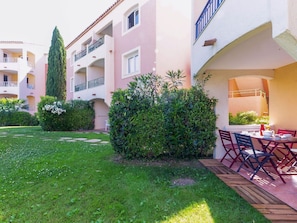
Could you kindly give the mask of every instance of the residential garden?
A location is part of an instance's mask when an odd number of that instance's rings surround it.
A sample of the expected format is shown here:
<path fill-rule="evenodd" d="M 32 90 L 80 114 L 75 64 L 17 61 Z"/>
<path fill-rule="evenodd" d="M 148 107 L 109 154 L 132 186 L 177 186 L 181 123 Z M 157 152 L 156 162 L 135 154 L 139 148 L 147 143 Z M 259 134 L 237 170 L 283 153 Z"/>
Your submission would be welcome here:
<path fill-rule="evenodd" d="M 216 118 L 215 109 L 216 99 L 208 97 L 203 85 L 208 77 L 190 89 L 181 89 L 183 75 L 181 71 L 169 71 L 165 79 L 157 75 L 147 74 L 135 78 L 125 90 L 120 89 L 114 92 L 109 114 L 110 133 L 94 131 L 94 110 L 91 102 L 77 100 L 65 102 L 52 96 L 42 97 L 38 107 L 38 114 L 31 117 L 38 121 L 33 125 L 24 126 L 20 123 L 0 124 L 0 155 L 1 159 L 0 172 L 0 222 L 88 222 L 92 223 L 111 222 L 160 222 L 164 223 L 191 222 L 269 222 L 267 219 L 213 174 L 199 164 L 198 159 L 211 157 L 215 142 Z M 15 104 L 11 105 L 14 109 L 1 109 L 0 114 L 4 117 L 8 111 L 15 116 L 20 112 Z"/>
<path fill-rule="evenodd" d="M 1 159 L 0 172 L 0 222 L 29 222 L 33 223 L 48 222 L 61 222 L 65 223 L 84 222 L 161 222 L 165 223 L 190 222 L 269 222 L 257 211 L 213 174 L 198 164 L 197 160 L 187 161 L 165 161 L 167 162 L 125 160 L 115 153 L 109 141 L 109 135 L 99 132 L 69 131 L 43 131 L 41 127 L 0 127 L 0 155 Z M 194 184 L 188 185 L 178 184 L 178 179 L 192 179 Z"/>

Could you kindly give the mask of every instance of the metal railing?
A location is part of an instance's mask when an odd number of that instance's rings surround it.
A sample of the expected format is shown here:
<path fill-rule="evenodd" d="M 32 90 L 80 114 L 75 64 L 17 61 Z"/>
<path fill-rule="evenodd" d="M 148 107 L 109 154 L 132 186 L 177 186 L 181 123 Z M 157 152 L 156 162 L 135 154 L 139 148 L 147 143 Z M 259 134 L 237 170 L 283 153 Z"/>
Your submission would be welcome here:
<path fill-rule="evenodd" d="M 266 93 L 263 90 L 259 89 L 248 89 L 244 90 L 239 90 L 233 91 L 229 91 L 229 95 L 228 96 L 229 98 L 242 97 L 246 97 L 257 96 L 266 97 Z"/>
<path fill-rule="evenodd" d="M 104 77 L 99 77 L 101 78 L 97 78 L 93 80 L 88 81 L 88 88 L 92 88 L 97 86 L 104 85 Z"/>
<path fill-rule="evenodd" d="M 27 88 L 30 89 L 35 89 L 35 85 L 33 84 L 27 84 Z"/>
<path fill-rule="evenodd" d="M 83 84 L 76 85 L 75 88 L 75 92 L 83 90 L 85 90 L 87 85 L 85 84 L 87 83 L 81 83 Z"/>
<path fill-rule="evenodd" d="M 0 62 L 5 63 L 16 63 L 18 61 L 18 57 L 3 57 L 0 61 Z"/>
<path fill-rule="evenodd" d="M 99 39 L 92 44 L 88 46 L 88 53 L 92 52 L 93 51 L 97 48 L 104 44 L 104 37 L 103 37 Z"/>
<path fill-rule="evenodd" d="M 87 53 L 87 49 L 85 49 L 79 52 L 79 53 L 75 55 L 75 61 L 76 61 L 81 58 L 85 56 Z"/>
<path fill-rule="evenodd" d="M 76 54 L 75 53 L 74 60 L 76 61 L 85 56 L 89 53 L 93 51 L 99 47 L 104 44 L 104 37 L 102 37 L 96 41 L 88 46 L 89 45 L 86 45 L 86 49 L 83 50 Z"/>
<path fill-rule="evenodd" d="M 195 40 L 199 39 L 198 38 L 204 30 L 220 7 L 225 0 L 208 0 L 208 2 L 207 3 L 195 24 L 196 28 L 195 36 Z"/>
<path fill-rule="evenodd" d="M 0 82 L 0 87 L 17 87 L 18 85 L 17 81 L 2 81 L 4 82 Z"/>

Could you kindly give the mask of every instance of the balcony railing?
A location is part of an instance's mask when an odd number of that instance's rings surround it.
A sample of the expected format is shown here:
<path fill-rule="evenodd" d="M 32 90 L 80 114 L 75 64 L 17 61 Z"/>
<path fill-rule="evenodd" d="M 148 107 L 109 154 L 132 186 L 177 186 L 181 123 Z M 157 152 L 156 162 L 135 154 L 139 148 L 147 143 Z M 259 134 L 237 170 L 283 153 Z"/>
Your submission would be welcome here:
<path fill-rule="evenodd" d="M 86 83 L 81 83 L 83 84 L 76 85 L 75 88 L 75 92 L 83 90 L 87 89 L 86 88 Z"/>
<path fill-rule="evenodd" d="M 0 82 L 0 87 L 17 87 L 18 85 L 17 81 L 2 81 L 4 82 Z"/>
<path fill-rule="evenodd" d="M 18 61 L 18 57 L 2 57 L 4 58 L 0 59 L 0 62 L 5 63 L 16 63 Z"/>
<path fill-rule="evenodd" d="M 35 89 L 35 85 L 33 84 L 27 84 L 27 88 L 30 89 Z"/>
<path fill-rule="evenodd" d="M 87 53 L 87 49 L 85 49 L 79 52 L 79 53 L 75 55 L 75 61 L 76 61 L 81 58 L 85 56 Z"/>
<path fill-rule="evenodd" d="M 104 85 L 104 77 L 102 77 L 92 80 L 88 81 L 88 88 L 92 88 L 97 86 Z"/>
<path fill-rule="evenodd" d="M 208 1 L 201 14 L 196 22 L 195 27 L 196 25 L 195 40 L 199 37 L 211 20 L 222 4 L 225 0 L 208 0 Z"/>
<path fill-rule="evenodd" d="M 92 52 L 93 51 L 97 48 L 104 44 L 104 38 L 103 37 L 99 39 L 92 44 L 88 46 L 88 53 Z"/>
<path fill-rule="evenodd" d="M 259 89 L 249 89 L 245 90 L 241 90 L 233 91 L 229 91 L 229 98 L 241 97 L 245 97 L 256 96 L 266 97 L 266 93 L 263 90 Z"/>
<path fill-rule="evenodd" d="M 87 48 L 79 52 L 79 53 L 74 56 L 75 61 L 76 61 L 83 57 L 89 53 L 93 51 L 99 47 L 104 44 L 104 37 L 102 37 L 96 41 L 92 44 L 87 47 Z"/>

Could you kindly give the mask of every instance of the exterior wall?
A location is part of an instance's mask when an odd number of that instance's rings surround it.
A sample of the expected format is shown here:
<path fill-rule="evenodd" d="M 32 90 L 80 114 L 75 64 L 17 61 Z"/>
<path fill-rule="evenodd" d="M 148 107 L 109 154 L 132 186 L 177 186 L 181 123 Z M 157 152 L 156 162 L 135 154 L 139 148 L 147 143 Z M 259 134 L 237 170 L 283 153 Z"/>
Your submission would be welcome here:
<path fill-rule="evenodd" d="M 92 24 L 67 46 L 67 89 L 70 90 L 67 94 L 67 99 L 78 98 L 85 100 L 101 101 L 95 105 L 96 113 L 95 128 L 104 128 L 105 124 L 105 120 L 108 115 L 108 111 L 105 106 L 110 107 L 112 92 L 120 88 L 124 90 L 136 75 L 151 73 L 155 73 L 161 75 L 165 75 L 168 70 L 182 70 L 187 77 L 185 84 L 186 87 L 191 85 L 190 60 L 190 54 L 191 24 L 190 26 L 191 4 L 190 0 L 186 2 L 164 0 L 160 1 L 154 0 L 118 0 Z M 84 90 L 77 92 L 71 92 L 70 85 L 72 78 L 77 85 L 79 81 L 84 82 L 95 75 L 94 72 L 95 68 L 90 68 L 92 63 L 98 63 L 99 60 L 104 60 L 104 69 L 100 72 L 100 76 L 103 71 L 105 80 L 104 85 L 94 92 L 88 90 Z M 85 56 L 77 62 L 72 62 L 72 57 L 86 47 L 92 41 L 93 37 L 102 32 L 106 27 L 110 27 L 108 41 L 109 39 L 112 46 L 105 50 L 99 50 L 103 54 L 96 53 Z M 140 61 L 140 71 L 130 76 L 124 76 L 124 56 L 136 49 L 139 51 Z M 135 7 L 139 9 L 139 24 L 135 26 L 127 31 L 125 27 L 128 13 Z M 97 62 L 91 62 L 96 56 Z M 101 93 L 102 89 L 105 93 Z M 101 104 L 103 100 L 105 104 Z"/>
<path fill-rule="evenodd" d="M 280 128 L 291 129 L 297 129 L 297 121 L 296 114 L 297 106 L 296 102 L 297 90 L 297 63 L 295 63 L 290 65 L 280 68 L 275 71 L 275 78 L 270 81 L 271 86 L 270 101 L 270 122 L 274 125 L 276 129 Z"/>
<path fill-rule="evenodd" d="M 156 10 L 156 45 L 155 49 L 156 59 L 156 72 L 160 75 L 165 75 L 167 71 L 171 70 L 175 71 L 182 70 L 186 76 L 186 79 L 184 83 L 184 87 L 191 87 L 191 73 L 190 66 L 191 57 L 190 59 L 191 51 L 191 23 L 188 21 L 191 21 L 191 1 L 180 1 L 164 0 L 160 1 L 156 0 L 157 7 Z"/>
<path fill-rule="evenodd" d="M 155 66 L 155 60 L 156 62 L 154 51 L 156 44 L 156 11 L 155 0 L 151 1 L 145 0 L 146 1 L 131 0 L 129 1 L 124 1 L 118 9 L 116 9 L 117 14 L 121 16 L 115 24 L 114 29 L 114 35 L 117 40 L 115 43 L 115 49 L 117 49 L 115 56 L 115 74 L 114 72 L 115 80 L 115 89 L 121 88 L 123 89 L 127 88 L 128 83 L 132 81 L 135 76 L 128 77 L 122 78 L 123 69 L 122 64 L 122 59 L 123 55 L 133 49 L 138 48 L 140 49 L 140 70 L 139 74 L 144 74 L 152 72 Z M 133 6 L 139 4 L 140 17 L 140 21 L 139 26 L 136 27 L 127 32 L 123 32 L 124 26 L 123 21 L 125 13 Z"/>
<path fill-rule="evenodd" d="M 108 115 L 109 107 L 105 104 L 103 100 L 95 99 L 97 100 L 93 100 L 94 104 L 94 108 L 96 112 L 95 117 L 95 129 L 103 129 L 101 128 L 105 126 L 105 121 L 108 120 Z"/>
<path fill-rule="evenodd" d="M 47 70 L 47 55 L 43 52 L 45 52 L 45 47 L 40 45 L 25 43 L 21 42 L 7 41 L 0 41 L 0 82 L 3 83 L 3 75 L 5 74 L 9 75 L 8 81 L 10 81 L 14 83 L 12 87 L 6 86 L 0 86 L 0 97 L 10 97 L 14 98 L 23 99 L 28 103 L 29 107 L 29 112 L 33 114 L 33 113 L 37 112 L 37 105 L 39 102 L 41 96 L 45 95 L 45 78 Z M 8 58 L 4 58 L 4 54 L 7 54 Z"/>
<path fill-rule="evenodd" d="M 297 51 L 291 46 L 297 45 L 297 23 L 296 25 L 297 16 L 296 12 L 297 10 L 297 6 L 296 1 L 292 0 L 276 1 L 278 0 L 271 0 L 271 17 L 273 28 L 273 37 L 278 44 L 284 49 L 297 61 Z"/>
<path fill-rule="evenodd" d="M 192 50 L 192 72 L 203 72 L 204 67 L 212 60 L 215 55 L 228 50 L 251 36 L 246 34 L 257 29 L 260 31 L 259 27 L 266 26 L 270 21 L 269 14 L 270 16 L 269 0 L 261 0 L 263 1 L 251 0 L 247 1 L 243 0 L 228 0 L 224 2 L 200 37 L 195 41 Z M 212 47 L 202 47 L 205 40 L 213 39 L 217 38 L 216 44 Z M 198 0 L 192 0 L 194 7 L 200 4 Z M 198 18 L 201 11 L 196 10 L 194 18 Z M 245 36 L 244 38 L 240 39 L 241 36 Z M 196 20 L 192 23 L 195 24 Z M 195 53 L 199 51 L 199 54 Z"/>
<path fill-rule="evenodd" d="M 239 112 L 250 111 L 254 111 L 260 116 L 261 116 L 268 113 L 268 109 L 267 105 L 266 100 L 267 99 L 262 96 L 252 96 L 248 97 L 240 97 L 230 98 L 228 99 L 229 103 L 229 109 L 228 107 L 229 112 L 235 115 Z"/>

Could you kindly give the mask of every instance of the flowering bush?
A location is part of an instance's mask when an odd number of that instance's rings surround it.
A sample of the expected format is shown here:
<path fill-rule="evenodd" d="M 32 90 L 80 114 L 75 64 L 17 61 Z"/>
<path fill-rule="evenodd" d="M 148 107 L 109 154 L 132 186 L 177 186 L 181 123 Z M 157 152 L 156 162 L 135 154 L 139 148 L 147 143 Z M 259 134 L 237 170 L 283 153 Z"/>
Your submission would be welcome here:
<path fill-rule="evenodd" d="M 24 110 L 28 109 L 28 104 L 26 104 L 25 100 L 21 99 L 9 98 L 4 98 L 0 99 L 0 112 L 13 112 L 17 111 Z"/>
<path fill-rule="evenodd" d="M 48 111 L 54 114 L 62 115 L 60 114 L 65 113 L 66 113 L 66 109 L 63 109 L 62 106 L 62 102 L 58 101 L 54 101 L 53 104 L 49 104 L 43 105 L 45 106 L 41 109 L 44 111 Z"/>
<path fill-rule="evenodd" d="M 62 101 L 57 101 L 56 97 L 48 96 L 43 96 L 38 104 L 38 119 L 43 130 L 50 131 L 64 131 L 85 130 L 94 129 L 94 121 L 95 115 L 93 107 L 93 103 L 86 101 L 78 100 L 74 100 L 66 102 Z"/>

